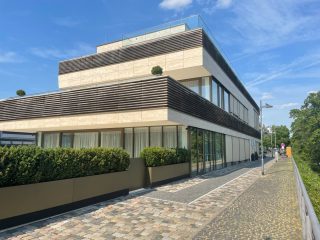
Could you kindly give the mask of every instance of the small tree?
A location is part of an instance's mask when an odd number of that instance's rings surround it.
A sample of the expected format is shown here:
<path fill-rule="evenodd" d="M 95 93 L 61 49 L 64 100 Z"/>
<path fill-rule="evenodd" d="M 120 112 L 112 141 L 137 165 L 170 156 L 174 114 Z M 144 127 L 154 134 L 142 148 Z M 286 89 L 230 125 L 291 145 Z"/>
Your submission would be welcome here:
<path fill-rule="evenodd" d="M 163 69 L 159 66 L 154 66 L 151 71 L 152 74 L 155 75 L 162 75 L 163 71 Z"/>
<path fill-rule="evenodd" d="M 16 94 L 21 97 L 25 96 L 26 94 L 26 92 L 24 90 L 20 89 L 16 91 Z"/>

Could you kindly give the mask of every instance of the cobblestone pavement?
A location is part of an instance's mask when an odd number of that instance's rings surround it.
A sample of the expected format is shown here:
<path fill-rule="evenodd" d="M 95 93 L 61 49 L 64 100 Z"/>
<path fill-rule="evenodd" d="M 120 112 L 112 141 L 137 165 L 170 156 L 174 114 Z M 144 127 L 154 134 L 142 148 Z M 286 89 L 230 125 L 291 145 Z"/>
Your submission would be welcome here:
<path fill-rule="evenodd" d="M 220 215 L 215 218 L 196 235 L 195 239 L 235 239 L 239 240 L 244 239 L 291 239 L 302 239 L 302 232 L 298 209 L 298 204 L 296 194 L 296 189 L 293 171 L 293 166 L 291 160 L 280 160 L 271 167 L 267 172 L 265 176 L 260 178 L 231 205 L 223 211 Z"/>
<path fill-rule="evenodd" d="M 0 239 L 116 239 L 191 239 L 203 228 L 209 229 L 209 223 L 229 206 L 244 192 L 261 177 L 257 162 L 253 163 L 246 163 L 242 166 L 246 168 L 233 167 L 234 172 L 224 175 L 228 170 L 221 171 L 215 174 L 221 175 L 218 186 L 202 195 L 192 199 L 187 202 L 166 200 L 153 196 L 148 193 L 132 193 L 128 196 L 93 205 L 51 218 L 1 232 Z M 178 184 L 182 190 L 177 192 L 183 192 L 184 190 L 195 191 L 199 188 L 204 189 L 204 184 L 210 185 L 214 183 L 215 178 L 210 177 L 211 172 L 203 177 L 209 180 L 191 185 L 186 181 L 187 188 L 180 181 Z M 272 160 L 266 164 L 266 168 L 272 165 Z M 229 179 L 233 173 L 233 179 Z M 155 190 L 152 192 L 161 192 Z M 228 225 L 226 229 L 230 229 Z"/>

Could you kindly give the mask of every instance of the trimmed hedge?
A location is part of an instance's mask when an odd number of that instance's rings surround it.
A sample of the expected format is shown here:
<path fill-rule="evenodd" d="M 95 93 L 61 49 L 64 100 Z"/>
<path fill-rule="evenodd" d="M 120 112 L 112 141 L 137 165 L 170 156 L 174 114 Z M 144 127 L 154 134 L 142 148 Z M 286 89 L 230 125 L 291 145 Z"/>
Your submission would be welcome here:
<path fill-rule="evenodd" d="M 147 167 L 154 167 L 168 165 L 182 163 L 187 162 L 189 158 L 189 151 L 185 149 L 173 149 L 158 147 L 147 147 L 141 152 L 140 156 L 145 162 Z"/>
<path fill-rule="evenodd" d="M 0 147 L 0 187 L 29 184 L 50 181 L 87 176 L 127 170 L 130 162 L 129 158 L 129 154 L 122 149 L 114 148 L 106 149 L 102 148 L 84 149 L 61 148 L 49 149 L 45 149 L 37 147 L 25 146 L 18 147 Z"/>

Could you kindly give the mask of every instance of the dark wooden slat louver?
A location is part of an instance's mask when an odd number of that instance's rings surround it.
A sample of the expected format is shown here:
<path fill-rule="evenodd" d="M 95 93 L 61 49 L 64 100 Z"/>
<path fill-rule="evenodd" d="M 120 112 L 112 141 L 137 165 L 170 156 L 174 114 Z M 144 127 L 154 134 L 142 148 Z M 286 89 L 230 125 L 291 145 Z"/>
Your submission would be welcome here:
<path fill-rule="evenodd" d="M 65 116 L 81 114 L 122 111 L 155 108 L 160 108 L 167 107 L 190 115 L 254 137 L 259 137 L 259 132 L 253 128 L 237 119 L 205 99 L 188 89 L 178 82 L 168 77 L 161 77 L 146 80 L 82 89 L 74 90 L 42 95 L 0 101 L 0 121 L 28 119 L 59 116 Z"/>

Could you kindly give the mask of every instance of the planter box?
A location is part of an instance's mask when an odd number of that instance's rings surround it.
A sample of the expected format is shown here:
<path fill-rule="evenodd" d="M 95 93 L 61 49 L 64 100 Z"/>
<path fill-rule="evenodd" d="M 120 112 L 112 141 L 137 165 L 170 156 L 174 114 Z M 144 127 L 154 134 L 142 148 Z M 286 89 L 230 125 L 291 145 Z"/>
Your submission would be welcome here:
<path fill-rule="evenodd" d="M 18 225 L 68 211 L 109 199 L 128 194 L 128 188 L 129 182 L 128 171 L 119 172 L 69 179 L 32 184 L 0 188 L 0 229 L 2 229 Z"/>
<path fill-rule="evenodd" d="M 185 163 L 175 164 L 156 167 L 148 167 L 148 169 L 149 183 L 151 187 L 157 186 L 162 184 L 190 176 L 190 166 L 189 162 Z"/>

